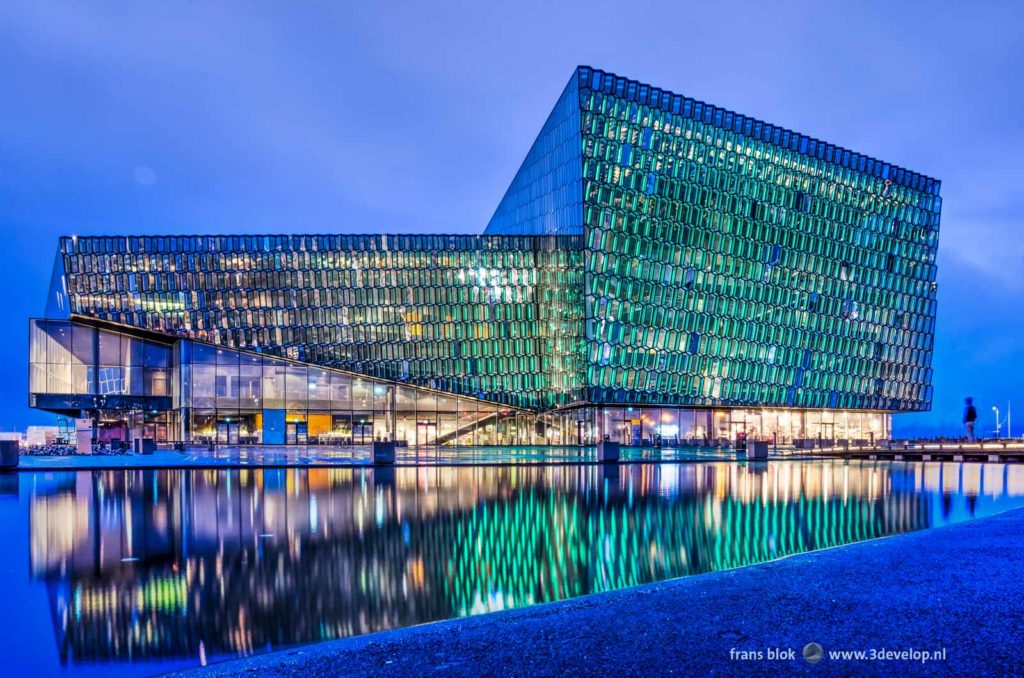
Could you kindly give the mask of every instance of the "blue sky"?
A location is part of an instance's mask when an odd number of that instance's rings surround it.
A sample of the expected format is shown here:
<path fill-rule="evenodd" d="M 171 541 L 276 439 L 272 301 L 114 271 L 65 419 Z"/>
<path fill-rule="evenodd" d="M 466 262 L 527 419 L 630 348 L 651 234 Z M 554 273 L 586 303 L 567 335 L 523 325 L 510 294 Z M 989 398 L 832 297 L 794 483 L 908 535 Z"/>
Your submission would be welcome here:
<path fill-rule="evenodd" d="M 27 408 L 27 317 L 41 314 L 56 241 L 60 234 L 288 232 L 480 232 L 576 64 L 590 64 L 801 131 L 943 180 L 934 411 L 895 418 L 896 429 L 929 434 L 958 431 L 963 395 L 976 396 L 984 428 L 992 426 L 990 406 L 1020 397 L 1018 430 L 1024 432 L 1024 276 L 1024 191 L 1024 101 L 1018 71 L 1024 60 L 1024 3 L 882 2 L 688 2 L 351 3 L 340 2 L 84 3 L 17 0 L 0 4 L 0 223 L 7 264 L 0 269 L 0 289 L 10 326 L 1 338 L 0 430 L 53 420 Z"/>

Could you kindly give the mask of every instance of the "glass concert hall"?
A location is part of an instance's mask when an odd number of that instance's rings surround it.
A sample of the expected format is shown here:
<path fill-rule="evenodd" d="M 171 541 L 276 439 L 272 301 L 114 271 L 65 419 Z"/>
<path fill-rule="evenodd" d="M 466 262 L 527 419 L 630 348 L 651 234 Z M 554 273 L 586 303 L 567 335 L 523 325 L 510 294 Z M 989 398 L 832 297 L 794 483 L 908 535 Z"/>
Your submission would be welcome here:
<path fill-rule="evenodd" d="M 632 445 L 689 445 L 746 437 L 789 443 L 804 438 L 863 440 L 889 437 L 891 414 L 930 409 L 936 268 L 941 201 L 939 181 L 818 140 L 601 70 L 580 66 L 570 79 L 482 235 L 240 235 L 65 237 L 60 240 L 44 318 L 30 320 L 30 405 L 92 422 L 97 439 L 238 444 L 358 444 L 389 438 L 415 445 L 589 444 L 605 438 Z"/>

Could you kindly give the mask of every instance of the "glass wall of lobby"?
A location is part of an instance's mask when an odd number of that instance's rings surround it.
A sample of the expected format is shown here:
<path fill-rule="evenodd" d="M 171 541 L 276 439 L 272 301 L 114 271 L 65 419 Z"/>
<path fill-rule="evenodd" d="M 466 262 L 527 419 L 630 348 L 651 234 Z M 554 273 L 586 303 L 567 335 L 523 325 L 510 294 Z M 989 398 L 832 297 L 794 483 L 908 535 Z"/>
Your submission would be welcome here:
<path fill-rule="evenodd" d="M 181 350 L 180 408 L 184 427 L 183 439 L 191 442 L 229 444 L 367 444 L 375 440 L 399 440 L 411 445 L 507 445 L 544 443 L 543 432 L 538 432 L 537 415 L 486 402 L 372 379 L 252 353 L 245 353 L 185 340 Z"/>
<path fill-rule="evenodd" d="M 166 343 L 150 341 L 118 332 L 61 320 L 31 319 L 30 326 L 29 392 L 43 394 L 152 397 L 162 397 L 171 395 L 171 347 Z"/>
<path fill-rule="evenodd" d="M 146 437 L 161 442 L 187 442 L 231 444 L 366 444 L 377 439 L 396 439 L 412 446 L 449 445 L 560 445 L 593 444 L 604 437 L 629 445 L 681 445 L 734 440 L 741 436 L 789 444 L 800 438 L 875 440 L 890 437 L 890 415 L 876 412 L 813 410 L 592 406 L 535 413 L 433 390 L 382 381 L 249 352 L 242 352 L 184 339 L 170 339 L 176 346 L 68 321 L 32 320 L 30 327 L 30 395 L 58 395 L 62 410 L 91 408 L 97 440 L 111 442 Z"/>
<path fill-rule="evenodd" d="M 591 426 L 583 429 L 593 431 L 599 440 L 604 438 L 627 445 L 683 445 L 744 439 L 773 441 L 782 446 L 801 439 L 844 440 L 869 442 L 890 437 L 890 415 L 886 413 L 830 410 L 750 409 L 737 408 L 721 409 L 697 409 L 650 407 L 608 407 L 604 408 L 588 408 L 596 411 L 596 419 Z"/>
<path fill-rule="evenodd" d="M 185 441 L 235 444 L 367 444 L 375 440 L 399 440 L 411 446 L 454 445 L 564 445 L 593 444 L 604 437 L 628 445 L 690 445 L 734 440 L 741 438 L 768 440 L 785 446 L 799 439 L 870 441 L 889 437 L 890 415 L 878 412 L 754 408 L 584 407 L 537 413 L 421 388 L 415 388 L 257 354 L 238 351 L 182 340 L 180 401 Z"/>
<path fill-rule="evenodd" d="M 174 377 L 171 340 L 155 341 L 112 330 L 65 320 L 30 319 L 29 328 L 29 391 L 31 404 L 90 420 L 94 442 L 116 445 L 141 437 L 167 442 L 176 440 L 176 419 L 173 412 L 167 411 L 172 395 Z"/>

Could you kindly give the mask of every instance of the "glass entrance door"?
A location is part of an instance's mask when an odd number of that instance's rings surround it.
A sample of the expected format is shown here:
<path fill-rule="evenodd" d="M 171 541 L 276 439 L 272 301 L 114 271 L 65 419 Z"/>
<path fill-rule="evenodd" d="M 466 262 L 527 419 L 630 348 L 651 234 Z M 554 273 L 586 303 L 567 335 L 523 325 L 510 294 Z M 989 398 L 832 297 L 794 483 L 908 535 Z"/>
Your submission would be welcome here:
<path fill-rule="evenodd" d="M 628 419 L 628 438 L 625 442 L 626 445 L 633 446 L 640 446 L 642 443 L 642 420 L 639 418 Z"/>
<path fill-rule="evenodd" d="M 421 421 L 417 423 L 417 445 L 431 445 L 435 444 L 437 436 L 437 426 L 435 422 L 425 422 Z"/>
<path fill-rule="evenodd" d="M 235 445 L 239 444 L 239 422 L 234 422 L 221 421 L 217 423 L 217 443 Z"/>
<path fill-rule="evenodd" d="M 160 443 L 164 443 L 168 441 L 168 426 L 165 424 L 158 423 L 156 424 L 146 424 L 143 428 L 143 438 L 151 438 Z"/>
<path fill-rule="evenodd" d="M 288 422 L 286 425 L 286 430 L 285 443 L 289 445 L 303 445 L 308 443 L 307 426 L 307 422 Z"/>
<path fill-rule="evenodd" d="M 353 442 L 356 444 L 368 444 L 374 441 L 373 435 L 374 425 L 372 419 L 364 418 L 360 418 L 353 422 Z"/>

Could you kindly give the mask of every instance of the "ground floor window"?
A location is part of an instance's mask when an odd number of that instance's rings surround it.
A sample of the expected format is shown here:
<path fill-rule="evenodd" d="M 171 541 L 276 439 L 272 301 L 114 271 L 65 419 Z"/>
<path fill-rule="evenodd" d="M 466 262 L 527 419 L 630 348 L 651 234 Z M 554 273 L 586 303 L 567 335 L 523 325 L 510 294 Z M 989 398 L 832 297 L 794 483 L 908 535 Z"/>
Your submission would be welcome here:
<path fill-rule="evenodd" d="M 97 441 L 114 446 L 142 437 L 161 443 L 179 442 L 227 445 L 366 445 L 378 440 L 399 440 L 410 446 L 522 446 L 594 444 L 605 439 L 629 446 L 694 446 L 760 440 L 789 445 L 801 440 L 844 441 L 869 443 L 890 437 L 891 417 L 888 413 L 821 410 L 748 409 L 697 409 L 635 406 L 585 407 L 541 413 L 505 409 L 495 405 L 460 399 L 448 412 L 436 409 L 312 410 L 276 408 L 257 410 L 188 408 L 163 412 L 130 412 L 102 411 L 97 418 Z"/>
<path fill-rule="evenodd" d="M 886 413 L 824 410 L 748 409 L 741 408 L 719 409 L 700 409 L 645 407 L 596 407 L 595 428 L 599 439 L 607 439 L 627 445 L 690 445 L 711 442 L 746 440 L 765 440 L 787 445 L 801 439 L 843 440 L 868 442 L 890 437 L 890 415 Z"/>

